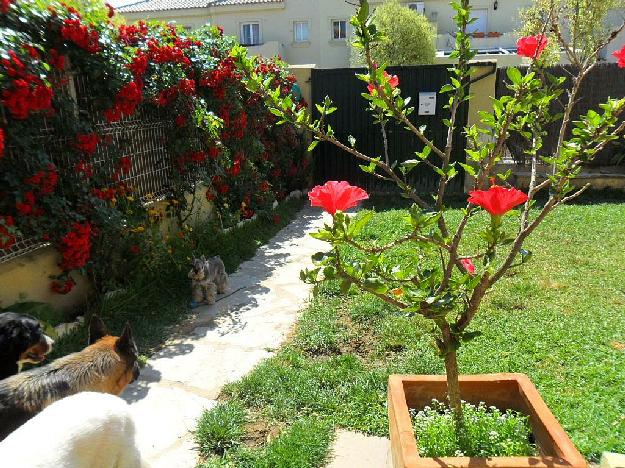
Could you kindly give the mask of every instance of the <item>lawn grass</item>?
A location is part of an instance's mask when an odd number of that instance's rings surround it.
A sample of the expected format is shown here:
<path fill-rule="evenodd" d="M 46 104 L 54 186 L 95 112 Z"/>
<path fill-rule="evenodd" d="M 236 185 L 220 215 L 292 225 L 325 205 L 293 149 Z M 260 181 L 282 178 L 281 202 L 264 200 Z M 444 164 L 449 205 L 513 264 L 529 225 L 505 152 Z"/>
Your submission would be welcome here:
<path fill-rule="evenodd" d="M 135 278 L 129 282 L 131 286 L 117 294 L 95 300 L 84 313 L 87 317 L 96 312 L 103 320 L 112 334 L 119 334 L 127 321 L 130 325 L 143 361 L 158 348 L 170 334 L 172 327 L 189 314 L 190 289 L 187 274 L 190 262 L 191 250 L 182 248 L 173 253 L 171 258 L 149 271 L 138 271 Z M 214 225 L 196 226 L 192 234 L 196 244 L 195 253 L 207 256 L 220 255 L 229 273 L 235 271 L 240 263 L 252 257 L 260 246 L 268 242 L 275 234 L 292 220 L 303 205 L 303 201 L 292 199 L 281 204 L 274 213 L 280 216 L 277 224 L 273 219 L 259 218 L 229 232 L 225 233 L 216 230 Z M 87 341 L 87 327 L 83 326 L 56 341 L 50 360 L 84 348 Z"/>
<path fill-rule="evenodd" d="M 564 206 L 551 216 L 525 244 L 535 254 L 529 264 L 508 274 L 487 297 L 471 329 L 483 331 L 483 335 L 462 347 L 458 355 L 462 373 L 521 372 L 528 374 L 549 406 L 582 453 L 591 461 L 597 461 L 602 451 L 625 452 L 625 265 L 625 201 Z M 443 363 L 435 354 L 428 331 L 429 323 L 419 317 L 403 316 L 376 298 L 352 290 L 348 296 L 341 295 L 337 284 L 329 283 L 320 287 L 308 308 L 304 311 L 291 341 L 247 376 L 223 389 L 223 399 L 239 402 L 246 408 L 248 423 L 261 422 L 282 435 L 307 423 L 318 437 L 331 440 L 335 428 L 340 427 L 380 436 L 389 436 L 386 409 L 386 382 L 390 373 L 444 374 Z M 388 209 L 376 215 L 362 234 L 362 238 L 386 242 L 407 230 L 403 210 Z M 206 466 L 267 466 L 258 461 L 275 442 L 251 448 L 243 444 L 230 450 L 224 458 L 213 456 Z M 302 451 L 301 439 L 294 439 L 290 448 L 284 446 L 280 453 L 286 461 Z M 324 466 L 328 451 L 322 451 L 312 466 Z M 280 457 L 272 466 L 291 466 Z M 452 222 L 460 217 L 460 210 L 451 210 Z M 467 229 L 474 232 L 479 223 L 473 221 Z M 399 252 L 397 262 L 403 261 Z"/>

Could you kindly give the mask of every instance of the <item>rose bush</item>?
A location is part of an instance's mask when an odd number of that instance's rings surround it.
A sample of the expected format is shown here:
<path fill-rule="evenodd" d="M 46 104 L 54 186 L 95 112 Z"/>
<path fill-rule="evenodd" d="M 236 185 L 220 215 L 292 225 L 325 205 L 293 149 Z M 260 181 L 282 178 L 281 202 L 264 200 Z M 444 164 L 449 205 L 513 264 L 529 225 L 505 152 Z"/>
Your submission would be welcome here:
<path fill-rule="evenodd" d="M 302 135 L 292 125 L 280 126 L 259 95 L 246 89 L 240 80 L 242 73 L 232 55 L 242 53 L 234 40 L 223 36 L 221 28 L 208 26 L 191 34 L 169 24 L 120 24 L 110 6 L 79 11 L 67 3 L 28 0 L 3 3 L 0 9 L 0 107 L 0 249 L 10 249 L 19 236 L 50 242 L 61 251 L 61 273 L 51 286 L 56 292 L 69 293 L 74 283 L 69 275 L 72 270 L 105 271 L 112 266 L 111 249 L 136 257 L 149 223 L 163 218 L 144 203 L 155 201 L 133 185 L 135 178 L 153 161 L 143 161 L 126 142 L 112 136 L 131 119 L 141 119 L 144 114 L 171 120 L 164 143 L 171 159 L 164 195 L 168 201 L 167 212 L 182 228 L 192 211 L 199 187 L 214 204 L 223 227 L 260 213 L 268 213 L 272 203 L 303 183 L 308 167 Z M 259 75 L 288 95 L 295 80 L 280 60 L 250 58 Z"/>
<path fill-rule="evenodd" d="M 332 222 L 312 235 L 331 244 L 330 250 L 313 255 L 314 268 L 302 272 L 302 280 L 314 284 L 329 280 L 338 281 L 344 294 L 354 286 L 370 293 L 406 314 L 419 314 L 432 322 L 432 332 L 437 351 L 445 364 L 449 405 L 454 412 L 459 450 L 467 446 L 459 383 L 457 352 L 461 345 L 480 335 L 471 326 L 486 294 L 510 269 L 519 267 L 531 258 L 531 253 L 523 248 L 524 242 L 553 210 L 581 194 L 588 187 L 576 188 L 571 183 L 586 162 L 625 131 L 625 98 L 610 99 L 597 110 L 590 110 L 576 122 L 570 122 L 571 111 L 578 97 L 579 86 L 597 61 L 599 52 L 625 28 L 625 23 L 601 39 L 592 57 L 584 56 L 560 34 L 558 41 L 579 69 L 564 102 L 564 116 L 555 154 L 545 154 L 542 150 L 545 125 L 561 117 L 551 113 L 550 104 L 563 95 L 564 78 L 548 75 L 541 55 L 547 44 L 546 31 L 556 28 L 558 17 L 546 18 L 542 34 L 520 39 L 518 54 L 531 59 L 531 65 L 524 73 L 514 67 L 507 70 L 508 86 L 513 95 L 492 99 L 492 111 L 480 113 L 480 124 L 463 128 L 462 137 L 466 139 L 467 162 L 453 162 L 451 157 L 456 141 L 457 114 L 461 104 L 471 98 L 470 87 L 474 74 L 470 61 L 475 57 L 467 27 L 471 22 L 470 0 L 453 2 L 457 27 L 455 49 L 451 56 L 458 62 L 450 69 L 450 81 L 439 92 L 446 97 L 448 118 L 442 120 L 448 128 L 445 146 L 437 146 L 424 126 L 416 125 L 409 98 L 402 95 L 398 77 L 387 73 L 385 65 L 373 62 L 371 51 L 383 38 L 371 20 L 368 1 L 360 0 L 357 14 L 350 20 L 354 30 L 354 45 L 362 49 L 367 65 L 367 72 L 357 75 L 364 83 L 362 96 L 383 130 L 387 120 L 392 120 L 411 131 L 420 142 L 414 159 L 395 158 L 387 152 L 383 158 L 369 156 L 358 150 L 357 141 L 341 142 L 327 122 L 327 116 L 338 111 L 329 97 L 315 105 L 320 117 L 315 118 L 257 75 L 248 59 L 242 55 L 238 59 L 246 73 L 244 80 L 251 91 L 261 93 L 275 115 L 286 122 L 308 130 L 315 137 L 311 149 L 320 141 L 332 144 L 365 163 L 359 167 L 378 178 L 397 185 L 405 198 L 413 202 L 406 218 L 405 234 L 382 246 L 359 235 L 372 217 L 372 211 L 352 219 L 342 212 L 367 195 L 343 182 L 330 182 L 311 191 L 311 202 L 332 214 Z M 507 182 L 511 174 L 495 172 L 511 132 L 528 139 L 531 175 L 527 191 L 518 190 Z M 450 218 L 446 205 L 446 195 L 449 181 L 465 173 L 471 176 L 473 185 L 460 220 Z M 419 165 L 430 167 L 438 179 L 438 189 L 432 194 L 418 193 L 410 184 L 408 174 Z M 542 179 L 537 174 L 538 161 L 551 165 L 552 171 Z M 469 224 L 479 235 L 478 239 L 466 239 Z M 409 257 L 397 262 L 397 249 L 401 246 Z M 347 203 L 337 203 L 343 194 L 357 194 L 356 198 L 346 197 Z M 539 204 L 535 198 L 545 192 L 546 202 Z"/>

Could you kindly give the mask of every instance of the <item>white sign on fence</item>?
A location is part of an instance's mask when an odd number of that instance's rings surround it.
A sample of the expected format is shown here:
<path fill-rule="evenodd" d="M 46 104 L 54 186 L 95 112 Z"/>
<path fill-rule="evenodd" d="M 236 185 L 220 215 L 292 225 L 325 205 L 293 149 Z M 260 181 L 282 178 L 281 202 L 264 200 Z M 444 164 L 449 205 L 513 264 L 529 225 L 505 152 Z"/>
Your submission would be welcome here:
<path fill-rule="evenodd" d="M 435 115 L 436 111 L 436 92 L 419 92 L 419 98 L 418 115 Z"/>

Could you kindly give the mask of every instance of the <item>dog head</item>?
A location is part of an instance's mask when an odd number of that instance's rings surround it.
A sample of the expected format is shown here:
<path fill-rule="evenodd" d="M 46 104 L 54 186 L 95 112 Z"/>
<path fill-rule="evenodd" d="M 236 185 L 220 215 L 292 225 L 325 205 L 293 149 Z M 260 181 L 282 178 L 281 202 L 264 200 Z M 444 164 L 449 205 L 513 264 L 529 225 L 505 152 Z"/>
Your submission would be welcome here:
<path fill-rule="evenodd" d="M 3 354 L 16 362 L 20 365 L 24 363 L 31 363 L 35 364 L 43 361 L 47 354 L 51 352 L 54 341 L 44 333 L 39 322 L 31 316 L 10 312 L 0 313 L 0 349 L 4 350 Z"/>
<path fill-rule="evenodd" d="M 95 354 L 104 353 L 113 356 L 114 363 L 110 372 L 107 378 L 107 389 L 108 393 L 119 394 L 129 384 L 135 381 L 139 376 L 140 370 L 138 362 L 138 351 L 132 335 L 130 324 L 126 323 L 121 335 L 118 337 L 110 335 L 101 319 L 97 315 L 93 315 L 90 322 L 89 331 L 89 345 L 88 349 Z"/>
<path fill-rule="evenodd" d="M 193 278 L 191 279 L 200 280 L 204 279 L 205 273 L 205 268 L 206 260 L 204 256 L 198 258 L 194 256 L 192 260 L 191 266 L 191 270 Z M 188 276 L 191 277 L 191 274 Z"/>

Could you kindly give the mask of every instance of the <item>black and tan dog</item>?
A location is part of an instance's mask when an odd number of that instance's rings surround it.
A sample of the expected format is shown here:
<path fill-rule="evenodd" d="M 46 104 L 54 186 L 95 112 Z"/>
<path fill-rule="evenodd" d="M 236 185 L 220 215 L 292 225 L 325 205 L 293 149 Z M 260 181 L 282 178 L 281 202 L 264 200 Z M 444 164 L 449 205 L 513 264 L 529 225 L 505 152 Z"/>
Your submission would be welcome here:
<path fill-rule="evenodd" d="M 0 380 L 18 373 L 23 363 L 40 363 L 52 349 L 53 340 L 44 333 L 39 322 L 31 316 L 10 312 L 2 312 L 0 316 Z"/>
<path fill-rule="evenodd" d="M 79 352 L 65 356 L 45 366 L 27 371 L 0 381 L 0 441 L 17 428 L 52 403 L 67 396 L 85 391 L 106 393 L 119 395 L 127 385 L 137 379 L 139 374 L 136 346 L 132 337 L 130 326 L 126 325 L 120 337 L 110 336 L 100 318 L 94 315 L 90 321 L 89 338 L 89 346 Z"/>

